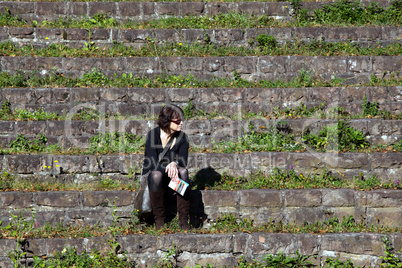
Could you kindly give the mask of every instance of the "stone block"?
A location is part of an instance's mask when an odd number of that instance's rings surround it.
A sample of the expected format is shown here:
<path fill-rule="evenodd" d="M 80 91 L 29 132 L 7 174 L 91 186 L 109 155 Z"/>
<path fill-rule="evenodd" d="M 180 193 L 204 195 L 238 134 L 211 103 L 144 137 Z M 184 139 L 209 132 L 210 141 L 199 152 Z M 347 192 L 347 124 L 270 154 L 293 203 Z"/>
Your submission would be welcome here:
<path fill-rule="evenodd" d="M 42 167 L 41 160 L 42 162 L 42 157 L 37 155 L 7 155 L 4 162 L 3 163 L 3 169 L 7 170 L 11 170 L 14 172 L 24 174 L 30 174 L 38 172 L 41 168 Z"/>
<path fill-rule="evenodd" d="M 222 69 L 220 68 L 225 65 L 225 58 L 221 57 L 208 57 L 203 59 L 203 70 L 210 72 L 216 72 Z"/>
<path fill-rule="evenodd" d="M 382 256 L 383 252 L 383 247 L 382 236 L 377 234 L 353 233 L 349 234 L 343 234 L 341 237 L 337 234 L 327 234 L 321 236 L 321 250 L 339 252 L 370 255 Z"/>
<path fill-rule="evenodd" d="M 136 104 L 145 103 L 151 104 L 156 103 L 162 103 L 166 101 L 165 94 L 166 90 L 156 88 L 151 90 L 146 88 L 129 88 L 128 91 L 128 101 L 131 103 L 138 103 Z"/>
<path fill-rule="evenodd" d="M 205 6 L 206 5 L 202 2 L 184 2 L 182 3 L 181 4 L 181 15 L 184 16 L 199 15 L 203 14 Z"/>
<path fill-rule="evenodd" d="M 25 247 L 27 254 L 24 256 L 28 257 L 32 257 L 35 256 L 39 257 L 47 255 L 46 254 L 46 239 L 30 239 L 26 241 Z"/>
<path fill-rule="evenodd" d="M 139 2 L 119 2 L 118 4 L 119 8 L 120 16 L 126 16 L 135 17 L 141 15 L 141 3 Z"/>
<path fill-rule="evenodd" d="M 254 256 L 263 256 L 267 254 L 278 254 L 276 253 L 281 252 L 286 255 L 290 254 L 294 254 L 297 249 L 298 249 L 296 237 L 292 234 L 280 233 L 252 233 L 249 245 L 249 249 L 250 249 Z"/>
<path fill-rule="evenodd" d="M 400 205 L 399 207 L 393 208 L 367 208 L 367 223 L 370 227 L 371 224 L 375 225 L 391 227 L 396 227 L 401 228 L 402 224 L 402 210 Z"/>
<path fill-rule="evenodd" d="M 95 41 L 100 40 L 107 40 L 110 38 L 112 29 L 92 29 L 91 32 L 91 40 Z M 102 58 L 98 58 L 98 60 L 108 60 L 108 61 L 112 60 L 116 60 L 119 61 L 115 58 L 109 59 Z M 109 63 L 113 64 L 115 63 L 111 62 Z M 95 44 L 96 45 L 97 45 L 96 41 Z M 105 62 L 100 61 L 103 63 Z"/>
<path fill-rule="evenodd" d="M 285 218 L 284 222 L 289 223 L 302 224 L 306 222 L 310 224 L 323 221 L 324 218 L 325 220 L 326 211 L 321 207 L 286 207 L 283 211 Z"/>
<path fill-rule="evenodd" d="M 366 205 L 369 207 L 374 208 L 397 207 L 400 207 L 402 204 L 402 192 L 399 190 L 375 190 L 371 191 L 367 191 L 367 201 Z"/>
<path fill-rule="evenodd" d="M 89 31 L 85 29 L 75 29 L 69 28 L 63 30 L 63 39 L 68 40 L 88 40 L 89 38 Z M 81 65 L 80 67 L 82 67 Z"/>
<path fill-rule="evenodd" d="M 260 57 L 259 65 L 261 72 L 265 73 L 278 74 L 282 74 L 286 73 L 286 59 L 283 57 L 266 56 L 264 57 Z"/>
<path fill-rule="evenodd" d="M 244 14 L 248 14 L 256 16 L 259 16 L 264 15 L 265 11 L 265 2 L 239 2 L 238 5 L 238 10 L 242 12 Z"/>
<path fill-rule="evenodd" d="M 326 29 L 325 34 L 325 39 L 326 41 L 339 42 L 346 40 L 358 41 L 358 36 L 356 32 L 359 28 L 355 27 L 331 27 Z"/>
<path fill-rule="evenodd" d="M 263 152 L 261 153 L 251 153 L 251 165 L 253 169 L 258 170 L 262 170 L 269 171 L 275 168 L 275 167 L 282 168 L 286 168 L 288 164 L 288 155 L 287 153 L 279 152 Z"/>
<path fill-rule="evenodd" d="M 320 246 L 319 239 L 317 235 L 313 234 L 296 234 L 296 238 L 298 241 L 299 248 L 298 252 L 302 255 L 317 255 L 319 254 Z"/>
<path fill-rule="evenodd" d="M 70 9 L 69 11 L 70 15 L 74 15 L 78 16 L 87 15 L 88 11 L 88 7 L 87 3 L 83 2 L 70 2 L 69 5 Z"/>
<path fill-rule="evenodd" d="M 323 38 L 325 38 L 325 32 L 326 28 L 305 27 L 296 27 L 292 33 L 293 38 L 294 38 L 299 41 L 306 41 L 308 42 L 314 40 L 320 40 Z"/>
<path fill-rule="evenodd" d="M 372 64 L 370 56 L 349 56 L 347 62 L 348 67 L 348 71 L 355 73 L 362 73 L 371 72 L 372 70 Z"/>
<path fill-rule="evenodd" d="M 127 252 L 138 253 L 152 253 L 156 252 L 156 248 L 158 237 L 156 236 L 152 236 L 146 235 L 148 236 L 140 235 L 126 235 L 121 238 L 123 242 L 123 246 L 124 250 L 127 250 Z"/>
<path fill-rule="evenodd" d="M 80 193 L 75 191 L 70 191 L 66 192 L 39 192 L 35 193 L 37 205 L 43 206 L 56 207 L 77 207 L 80 201 Z"/>
<path fill-rule="evenodd" d="M 37 2 L 36 5 L 36 14 L 40 16 L 46 16 L 63 15 L 67 15 L 68 13 L 67 2 Z"/>
<path fill-rule="evenodd" d="M 180 36 L 189 43 L 193 43 L 201 41 L 205 41 L 205 37 L 207 36 L 211 37 L 213 33 L 213 31 L 208 29 L 181 29 L 180 32 Z"/>
<path fill-rule="evenodd" d="M 222 91 L 221 99 L 223 102 L 227 102 L 235 104 L 234 109 L 237 109 L 237 111 L 239 114 L 243 112 L 243 110 L 241 106 L 241 104 L 243 101 L 244 97 L 243 97 L 245 90 L 246 89 L 239 89 L 223 88 Z"/>
<path fill-rule="evenodd" d="M 81 224 L 94 225 L 99 223 L 99 221 L 105 226 L 109 226 L 113 223 L 113 218 L 111 214 L 111 209 L 99 208 L 92 208 L 88 209 L 82 209 L 68 210 L 65 217 L 71 221 L 71 223 L 77 224 Z"/>
<path fill-rule="evenodd" d="M 226 57 L 225 60 L 225 64 L 224 68 L 226 72 L 232 73 L 236 70 L 238 74 L 249 74 L 257 72 L 258 57 Z"/>
<path fill-rule="evenodd" d="M 223 235 L 200 235 L 194 234 L 190 236 L 185 234 L 175 234 L 171 235 L 160 236 L 157 242 L 157 248 L 166 251 L 172 247 L 173 242 L 178 250 L 193 253 L 199 253 L 203 254 L 211 252 L 218 253 L 228 253 L 233 251 L 233 237 L 231 234 Z"/>
<path fill-rule="evenodd" d="M 321 190 L 322 194 L 322 204 L 323 206 L 332 207 L 351 207 L 355 205 L 355 191 L 348 189 L 323 189 Z"/>
<path fill-rule="evenodd" d="M 347 72 L 347 58 L 345 57 L 326 57 L 324 61 L 322 57 L 318 57 L 314 56 L 311 63 L 312 63 L 311 67 L 312 71 L 315 75 L 334 74 L 343 74 Z"/>
<path fill-rule="evenodd" d="M 368 157 L 370 164 L 371 169 L 385 168 L 390 169 L 397 169 L 401 168 L 402 164 L 402 155 L 399 153 L 372 153 L 368 155 Z"/>
<path fill-rule="evenodd" d="M 10 27 L 9 29 L 8 27 L 10 37 L 13 38 L 29 39 L 33 39 L 34 38 L 35 30 L 34 28 L 24 28 Z"/>
<path fill-rule="evenodd" d="M 262 29 L 257 29 L 257 36 L 261 34 L 265 34 L 274 36 L 279 42 L 283 42 L 292 39 L 294 34 L 293 32 L 294 32 L 292 28 L 288 27 L 284 28 L 272 28 L 268 29 L 260 28 Z"/>
<path fill-rule="evenodd" d="M 308 167 L 317 170 L 323 168 L 325 165 L 325 156 L 324 154 L 311 151 L 312 152 L 298 153 L 289 153 L 289 162 L 288 160 L 289 165 L 292 165 L 295 169 Z"/>
<path fill-rule="evenodd" d="M 59 156 L 60 173 L 76 173 L 78 174 L 83 173 L 90 172 L 91 167 L 90 166 L 91 163 L 90 158 L 94 158 L 94 156 L 76 155 L 65 155 L 63 156 Z"/>
<path fill-rule="evenodd" d="M 95 106 L 90 102 L 99 101 L 100 99 L 100 93 L 98 88 L 75 88 L 72 92 L 72 98 L 75 102 L 79 102 L 79 104 L 75 105 L 74 109 L 69 113 L 74 113 L 74 110 L 78 112 L 80 109 L 87 108 L 92 108 Z"/>
<path fill-rule="evenodd" d="M 33 193 L 27 192 L 0 192 L 0 208 L 8 208 L 19 209 L 28 208 L 32 205 L 33 201 Z"/>
<path fill-rule="evenodd" d="M 118 207 L 125 206 L 130 206 L 133 202 L 133 196 L 132 192 L 124 191 L 85 191 L 82 193 L 83 199 L 83 206 L 87 207 L 110 206 L 114 206 Z"/>
<path fill-rule="evenodd" d="M 187 88 L 176 88 L 178 89 L 173 88 L 166 91 L 167 95 L 169 101 L 175 103 L 179 102 L 183 103 L 187 103 L 189 100 L 193 100 L 195 96 L 195 91 Z M 163 100 L 159 101 L 162 102 L 163 102 Z"/>
<path fill-rule="evenodd" d="M 221 13 L 229 13 L 230 11 L 234 11 L 236 5 L 233 3 L 227 3 L 222 2 L 218 3 L 210 3 L 208 6 L 208 10 L 209 10 L 208 14 L 212 16 Z"/>
<path fill-rule="evenodd" d="M 213 191 L 207 190 L 209 191 L 202 191 L 202 196 L 203 202 L 205 207 L 236 207 L 238 200 L 237 192 L 223 191 Z"/>
<path fill-rule="evenodd" d="M 323 156 L 328 167 L 329 166 L 334 168 L 351 169 L 364 169 L 369 167 L 368 155 L 363 153 L 341 153 L 337 154 L 331 153 L 327 153 L 323 155 Z"/>
<path fill-rule="evenodd" d="M 210 135 L 212 131 L 212 127 L 210 121 L 208 120 L 186 120 L 183 131 L 188 135 Z"/>
<path fill-rule="evenodd" d="M 47 224 L 53 226 L 55 226 L 59 224 L 67 225 L 74 222 L 69 222 L 70 218 L 69 220 L 66 216 L 64 211 L 61 211 L 57 209 L 56 210 L 52 209 L 48 210 L 41 210 L 37 213 L 36 217 L 36 221 L 38 225 L 38 227 L 42 227 L 46 225 Z"/>
<path fill-rule="evenodd" d="M 148 2 L 150 3 L 144 2 L 140 4 L 142 4 L 143 12 L 143 13 L 145 16 L 154 15 L 155 13 L 155 7 L 156 3 Z"/>
<path fill-rule="evenodd" d="M 75 248 L 77 253 L 77 254 L 81 254 L 84 250 L 84 239 L 80 238 L 74 239 L 54 238 L 50 239 L 46 239 L 46 255 L 49 256 L 53 256 L 57 253 L 55 252 L 60 252 L 64 250 L 62 249 L 69 248 Z"/>
<path fill-rule="evenodd" d="M 162 3 L 164 2 L 160 2 L 156 4 L 156 11 L 158 15 L 179 15 L 180 5 L 179 3 L 172 2 L 168 2 Z"/>
<path fill-rule="evenodd" d="M 105 256 L 109 251 L 110 253 L 110 247 L 108 244 L 108 240 L 112 239 L 111 238 L 110 236 L 105 236 L 103 237 L 93 237 L 85 238 L 84 243 L 86 252 L 93 252 L 95 249 L 100 253 Z"/>
<path fill-rule="evenodd" d="M 266 10 L 265 14 L 271 16 L 289 16 L 290 4 L 291 3 L 283 2 L 266 2 Z"/>
<path fill-rule="evenodd" d="M 0 3 L 0 12 L 4 13 L 5 11 L 5 7 L 7 7 L 7 8 L 10 13 L 10 14 L 15 15 L 21 14 L 22 15 L 26 15 L 35 13 L 35 3 L 33 2 L 6 2 L 6 1 Z"/>
<path fill-rule="evenodd" d="M 127 67 L 126 72 L 134 72 L 144 74 L 154 74 L 158 72 L 159 70 L 159 61 L 157 58 L 151 57 L 130 57 L 126 59 L 127 61 Z"/>
<path fill-rule="evenodd" d="M 90 2 L 89 5 L 89 16 L 93 16 L 100 13 L 105 13 L 110 16 L 114 16 L 113 17 L 117 15 L 117 7 L 116 3 L 112 2 Z"/>
<path fill-rule="evenodd" d="M 29 135 L 34 135 L 37 133 L 46 134 L 47 130 L 46 121 L 17 121 L 15 126 L 17 135 L 18 134 Z"/>
<path fill-rule="evenodd" d="M 382 75 L 384 71 L 391 72 L 396 72 L 401 70 L 402 68 L 402 58 L 399 56 L 373 56 L 371 57 L 373 64 L 373 69 L 374 73 Z"/>
<path fill-rule="evenodd" d="M 243 34 L 242 29 L 217 29 L 213 32 L 215 33 L 214 39 L 219 42 L 224 42 L 222 43 L 227 44 L 230 42 L 239 41 L 243 40 Z"/>
<path fill-rule="evenodd" d="M 9 253 L 12 249 L 16 249 L 17 247 L 17 241 L 13 239 L 0 239 L 0 258 L 5 258 L 6 257 L 11 261 L 11 260 L 8 255 L 8 251 Z M 4 266 L 7 267 L 13 267 L 12 265 L 10 266 Z M 0 263 L 1 263 L 1 259 L 0 259 Z"/>
<path fill-rule="evenodd" d="M 196 71 L 202 71 L 203 69 L 203 58 L 201 57 L 182 57 L 184 58 L 180 58 L 181 68 L 182 71 L 188 73 Z"/>
<path fill-rule="evenodd" d="M 153 30 L 134 30 L 129 29 L 131 30 L 121 30 L 120 32 L 121 36 L 121 40 L 124 42 L 141 42 L 145 43 L 148 38 L 155 38 L 155 36 Z"/>
<path fill-rule="evenodd" d="M 239 191 L 239 204 L 242 208 L 243 206 L 248 207 L 268 207 L 270 208 L 281 207 L 282 203 L 281 198 L 281 192 L 277 190 L 270 190 L 254 189 L 252 190 L 247 190 Z"/>
<path fill-rule="evenodd" d="M 302 191 L 296 190 L 285 190 L 284 193 L 285 200 L 284 201 L 284 206 L 289 207 L 317 207 L 321 205 L 321 190 L 317 189 L 307 190 L 307 189 Z"/>
<path fill-rule="evenodd" d="M 170 42 L 172 43 L 177 42 L 179 41 L 181 37 L 177 31 L 176 29 L 154 29 L 153 32 L 155 36 L 155 39 L 160 42 Z"/>
<path fill-rule="evenodd" d="M 0 134 L 5 135 L 10 135 L 14 134 L 14 126 L 15 126 L 14 122 L 10 121 L 0 121 Z"/>
<path fill-rule="evenodd" d="M 392 26 L 386 26 L 382 27 L 382 39 L 385 40 L 398 40 L 398 37 L 400 41 L 402 38 L 402 30 L 400 27 Z"/>

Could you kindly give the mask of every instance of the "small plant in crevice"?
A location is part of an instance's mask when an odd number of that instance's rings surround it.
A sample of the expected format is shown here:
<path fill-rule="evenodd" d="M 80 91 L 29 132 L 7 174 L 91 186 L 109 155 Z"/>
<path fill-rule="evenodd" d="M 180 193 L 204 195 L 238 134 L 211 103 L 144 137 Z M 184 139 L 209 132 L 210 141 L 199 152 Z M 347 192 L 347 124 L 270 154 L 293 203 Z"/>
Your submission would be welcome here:
<path fill-rule="evenodd" d="M 31 140 L 27 138 L 22 134 L 18 134 L 18 135 L 15 140 L 14 140 L 10 143 L 9 147 L 12 152 L 42 152 L 46 149 L 47 140 L 46 136 L 41 133 L 39 133 L 36 138 L 32 139 Z"/>
<path fill-rule="evenodd" d="M 349 123 L 342 120 L 338 120 L 337 123 L 325 126 L 320 130 L 318 134 L 311 133 L 310 128 L 306 128 L 306 131 L 302 134 L 302 139 L 305 144 L 312 146 L 319 151 L 354 151 L 366 148 L 370 145 L 365 136 L 361 131 L 349 126 Z"/>
<path fill-rule="evenodd" d="M 384 246 L 384 250 L 385 256 L 381 256 L 382 262 L 380 266 L 383 267 L 394 268 L 398 268 L 402 267 L 402 259 L 399 258 L 395 253 L 396 253 L 394 248 L 392 244 L 389 240 L 387 236 L 384 236 L 383 239 Z M 398 252 L 402 254 L 402 250 Z"/>
<path fill-rule="evenodd" d="M 255 152 L 264 151 L 292 151 L 303 150 L 303 148 L 300 144 L 296 142 L 287 122 L 277 122 L 276 124 L 267 128 L 263 127 L 260 127 L 264 130 L 258 130 L 250 123 L 248 132 L 240 137 L 236 140 L 223 141 L 217 142 L 213 142 L 214 146 L 214 150 L 225 153 L 242 152 L 246 152 L 251 151 Z"/>
<path fill-rule="evenodd" d="M 271 49 L 275 49 L 277 45 L 277 41 L 275 37 L 274 37 L 270 35 L 262 34 L 257 36 L 257 42 L 259 47 L 264 48 Z"/>
<path fill-rule="evenodd" d="M 379 108 L 379 104 L 377 101 L 371 102 L 370 103 L 367 99 L 367 96 L 365 95 L 363 99 L 362 106 L 362 113 L 364 117 L 379 117 L 385 119 L 393 119 L 391 112 L 383 110 Z"/>
<path fill-rule="evenodd" d="M 89 153 L 96 154 L 125 153 L 136 153 L 142 151 L 142 148 L 145 144 L 143 136 L 138 136 L 131 133 L 126 132 L 120 133 L 116 131 L 114 132 L 106 132 L 103 134 L 98 134 L 90 138 L 89 146 L 87 150 Z"/>

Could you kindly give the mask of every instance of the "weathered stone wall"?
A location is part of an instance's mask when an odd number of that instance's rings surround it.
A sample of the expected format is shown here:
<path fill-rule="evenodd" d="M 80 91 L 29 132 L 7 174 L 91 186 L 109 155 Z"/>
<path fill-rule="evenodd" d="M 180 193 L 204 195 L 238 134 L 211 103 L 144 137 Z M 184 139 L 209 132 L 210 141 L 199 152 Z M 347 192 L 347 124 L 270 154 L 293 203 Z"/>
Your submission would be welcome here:
<path fill-rule="evenodd" d="M 134 19 L 140 21 L 170 17 L 195 16 L 202 16 L 215 15 L 219 13 L 227 13 L 232 12 L 259 15 L 266 15 L 273 16 L 278 19 L 289 19 L 293 11 L 290 2 L 237 2 L 233 3 L 189 2 L 38 2 L 9 2 L 5 1 L 0 3 L 0 12 L 4 12 L 6 6 L 12 15 L 18 15 L 23 18 L 30 21 L 35 20 L 39 21 L 56 19 L 60 17 L 67 16 L 71 17 L 92 16 L 99 13 L 105 13 L 111 17 L 122 20 L 129 19 Z M 319 8 L 333 2 L 303 2 L 301 7 L 311 10 Z M 390 0 L 380 1 L 361 1 L 362 5 L 367 6 L 372 2 L 378 3 L 380 6 L 387 7 L 393 2 Z"/>
<path fill-rule="evenodd" d="M 162 45 L 167 42 L 186 43 L 205 43 L 206 36 L 210 42 L 222 45 L 238 45 L 249 47 L 251 39 L 257 45 L 256 37 L 261 34 L 265 34 L 274 36 L 280 44 L 292 40 L 308 42 L 314 39 L 319 40 L 323 38 L 328 42 L 343 42 L 347 40 L 366 46 L 368 45 L 383 46 L 397 42 L 402 39 L 402 31 L 401 27 L 385 26 L 383 27 L 334 27 L 322 28 L 300 27 L 274 28 L 240 29 L 157 29 L 135 30 L 129 29 L 125 30 L 115 29 L 64 29 L 30 28 L 4 27 L 0 28 L 0 41 L 11 41 L 16 44 L 22 45 L 27 44 L 36 47 L 45 47 L 53 43 L 59 44 L 60 43 L 72 47 L 83 47 L 90 37 L 97 47 L 110 46 L 115 42 L 122 42 L 126 45 L 141 46 L 145 45 L 150 39 Z"/>
<path fill-rule="evenodd" d="M 398 153 L 319 153 L 311 151 L 301 153 L 295 152 L 278 152 L 233 154 L 203 153 L 190 154 L 188 166 L 191 175 L 201 175 L 206 172 L 207 176 L 217 175 L 218 176 L 224 172 L 236 176 L 245 175 L 257 170 L 269 171 L 275 168 L 287 169 L 292 166 L 296 171 L 306 174 L 313 173 L 321 173 L 324 168 L 349 180 L 361 173 L 366 177 L 375 174 L 384 181 L 400 179 L 402 174 L 402 154 Z M 100 177 L 128 181 L 126 174 L 141 173 L 143 155 L 40 155 L 4 155 L 0 157 L 2 169 L 18 175 L 37 178 L 42 177 L 56 176 L 63 181 L 74 181 L 78 183 L 86 183 L 95 181 Z"/>
<path fill-rule="evenodd" d="M 319 105 L 324 101 L 327 109 L 337 106 L 343 107 L 348 112 L 352 114 L 360 113 L 362 109 L 362 102 L 365 95 L 368 101 L 377 101 L 381 108 L 395 114 L 402 113 L 402 87 L 311 87 L 309 88 L 4 88 L 0 89 L 0 97 L 1 103 L 8 99 L 13 110 L 19 109 L 34 110 L 41 109 L 61 115 L 69 113 L 73 115 L 84 108 L 94 108 L 103 114 L 138 116 L 142 115 L 157 116 L 161 107 L 165 103 L 173 103 L 185 108 L 190 100 L 195 107 L 211 114 L 215 112 L 221 113 L 241 119 L 249 111 L 257 114 L 262 113 L 270 114 L 276 107 L 280 109 L 293 108 L 303 103 L 308 108 Z"/>
<path fill-rule="evenodd" d="M 198 226 L 204 222 L 204 228 L 209 228 L 213 225 L 213 221 L 224 214 L 233 214 L 236 218 L 251 219 L 257 227 L 270 222 L 296 223 L 300 224 L 327 220 L 332 217 L 336 217 L 341 220 L 345 217 L 353 216 L 356 221 L 362 221 L 367 224 L 381 225 L 402 228 L 402 190 L 384 190 L 362 191 L 347 189 L 266 190 L 262 189 L 253 189 L 238 191 L 227 191 L 193 190 L 190 217 L 193 224 Z M 94 225 L 98 222 L 107 225 L 113 224 L 113 218 L 112 214 L 114 205 L 120 219 L 119 222 L 123 223 L 135 217 L 132 213 L 135 209 L 133 203 L 136 192 L 130 191 L 55 191 L 51 192 L 0 192 L 0 208 L 1 220 L 4 226 L 10 222 L 9 212 L 20 210 L 28 210 L 23 213 L 28 219 L 32 216 L 30 210 L 35 209 L 36 213 L 36 220 L 41 227 L 46 223 L 53 225 L 60 223 L 65 225 L 86 224 Z M 173 208 L 172 213 L 177 212 Z"/>
<path fill-rule="evenodd" d="M 247 259 L 261 259 L 267 254 L 277 254 L 281 252 L 287 255 L 295 255 L 296 250 L 303 255 L 314 255 L 317 259 L 309 258 L 312 262 L 319 266 L 324 266 L 326 258 L 339 258 L 343 261 L 350 258 L 357 265 L 367 267 L 380 267 L 381 261 L 380 257 L 384 255 L 383 242 L 384 234 L 357 233 L 339 234 L 297 234 L 275 233 L 254 233 L 250 234 L 244 233 L 203 235 L 188 233 L 190 234 L 175 234 L 158 236 L 144 235 L 129 235 L 118 237 L 117 241 L 127 253 L 128 258 L 139 266 L 153 267 L 158 261 L 165 260 L 165 253 L 172 249 L 174 243 L 177 249 L 177 259 L 179 267 L 193 267 L 197 264 L 203 265 L 210 264 L 214 267 L 235 267 L 242 255 Z M 33 255 L 46 257 L 53 255 L 55 251 L 61 251 L 67 247 L 75 247 L 78 252 L 90 252 L 95 249 L 103 253 L 111 250 L 106 241 L 111 237 L 101 237 L 95 238 L 91 237 L 80 239 L 28 239 L 27 247 L 29 251 L 26 257 L 30 259 Z M 5 267 L 13 267 L 11 260 L 7 256 L 7 252 L 16 248 L 16 241 L 3 239 L 0 242 L 0 266 Z M 386 235 L 396 250 L 400 250 L 402 246 L 402 233 L 393 233 Z"/>
<path fill-rule="evenodd" d="M 149 130 L 157 126 L 154 120 L 108 120 L 86 121 L 0 121 L 0 144 L 3 148 L 7 148 L 14 139 L 20 134 L 32 139 L 39 133 L 44 134 L 48 140 L 46 144 L 57 144 L 66 149 L 71 147 L 80 148 L 87 148 L 89 145 L 89 141 L 94 135 L 117 131 L 121 133 L 127 132 L 144 137 Z M 336 124 L 337 120 L 304 119 L 276 120 L 265 119 L 243 120 L 227 120 L 218 119 L 214 120 L 187 120 L 184 126 L 184 132 L 188 135 L 191 147 L 213 148 L 215 142 L 226 140 L 236 140 L 241 137 L 250 133 L 249 127 L 254 126 L 256 130 L 267 131 L 272 128 L 278 128 L 285 133 L 293 133 L 297 141 L 302 142 L 301 137 L 308 129 L 314 133 L 317 133 L 325 126 Z M 360 131 L 365 135 L 372 146 L 380 144 L 385 144 L 390 145 L 401 140 L 402 136 L 400 125 L 400 121 L 396 120 L 366 119 L 358 119 L 356 120 L 348 120 L 350 126 Z"/>
<path fill-rule="evenodd" d="M 195 77 L 202 79 L 210 79 L 214 77 L 226 77 L 233 78 L 234 70 L 243 78 L 249 80 L 290 80 L 298 76 L 301 70 L 311 70 L 313 74 L 327 80 L 337 77 L 346 79 L 349 84 L 368 81 L 371 75 L 383 77 L 392 72 L 399 72 L 402 68 L 402 56 L 335 56 L 331 57 L 289 56 L 250 56 L 248 57 L 151 57 L 75 58 L 41 57 L 0 57 L 1 71 L 15 73 L 22 68 L 28 72 L 38 72 L 42 74 L 61 73 L 66 76 L 79 77 L 95 68 L 105 74 L 111 77 L 115 74 L 131 73 L 136 76 L 151 76 L 165 74 L 186 76 L 190 73 Z"/>

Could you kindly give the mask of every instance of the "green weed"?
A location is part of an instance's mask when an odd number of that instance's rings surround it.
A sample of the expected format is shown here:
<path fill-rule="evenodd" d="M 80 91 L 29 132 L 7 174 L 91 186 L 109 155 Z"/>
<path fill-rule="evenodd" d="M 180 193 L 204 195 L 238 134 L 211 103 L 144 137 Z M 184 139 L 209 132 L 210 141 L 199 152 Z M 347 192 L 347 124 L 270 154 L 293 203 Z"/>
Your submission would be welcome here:
<path fill-rule="evenodd" d="M 121 134 L 116 131 L 112 133 L 108 132 L 104 134 L 99 134 L 90 138 L 90 143 L 89 147 L 87 151 L 92 154 L 107 154 L 123 152 L 128 154 L 133 153 L 137 153 L 143 150 L 144 143 L 143 137 L 139 136 L 129 133 L 125 132 Z"/>
<path fill-rule="evenodd" d="M 360 131 L 353 128 L 348 125 L 350 124 L 342 120 L 338 120 L 338 122 L 329 126 L 325 126 L 320 130 L 318 134 L 311 133 L 311 131 L 308 127 L 305 132 L 302 136 L 302 140 L 308 145 L 312 146 L 316 149 L 320 151 L 354 151 L 360 149 L 367 148 L 369 144 L 364 134 Z"/>
<path fill-rule="evenodd" d="M 27 138 L 22 134 L 18 134 L 18 135 L 15 140 L 12 141 L 9 146 L 11 152 L 42 152 L 44 151 L 46 147 L 47 139 L 42 133 L 39 133 L 36 138 L 30 140 Z"/>
<path fill-rule="evenodd" d="M 221 179 L 217 181 L 211 186 L 208 188 L 215 190 L 232 190 L 255 189 L 279 189 L 324 188 L 347 188 L 351 187 L 350 183 L 339 175 L 333 174 L 332 172 L 325 170 L 315 174 L 307 174 L 297 173 L 293 166 L 288 170 L 282 170 L 276 167 L 272 171 L 267 173 L 260 171 L 252 173 L 246 177 L 236 177 L 224 174 Z"/>

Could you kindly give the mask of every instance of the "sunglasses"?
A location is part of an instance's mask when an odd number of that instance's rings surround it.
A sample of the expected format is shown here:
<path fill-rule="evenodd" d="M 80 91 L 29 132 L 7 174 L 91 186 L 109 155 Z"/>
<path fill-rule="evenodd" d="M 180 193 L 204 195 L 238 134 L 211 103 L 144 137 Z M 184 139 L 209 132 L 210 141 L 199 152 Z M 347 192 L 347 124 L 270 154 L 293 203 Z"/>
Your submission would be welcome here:
<path fill-rule="evenodd" d="M 180 119 L 176 120 L 171 120 L 171 122 L 176 123 L 174 124 L 180 125 L 181 122 L 184 122 Z"/>

